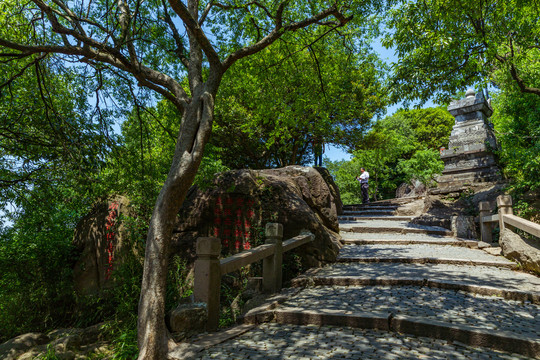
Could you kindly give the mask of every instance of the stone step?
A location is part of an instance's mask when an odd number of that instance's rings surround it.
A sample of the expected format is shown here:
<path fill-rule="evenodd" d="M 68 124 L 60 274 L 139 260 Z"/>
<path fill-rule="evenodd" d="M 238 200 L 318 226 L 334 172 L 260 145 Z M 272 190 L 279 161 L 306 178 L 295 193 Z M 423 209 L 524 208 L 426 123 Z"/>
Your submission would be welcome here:
<path fill-rule="evenodd" d="M 540 305 L 540 278 L 530 274 L 514 271 L 506 268 L 483 266 L 444 264 L 385 263 L 335 263 L 322 268 L 311 269 L 302 275 L 292 280 L 292 286 L 299 287 L 309 285 L 343 286 L 350 285 L 380 285 L 384 286 L 393 285 L 412 285 L 465 291 L 482 295 L 496 296 L 511 300 L 528 301 Z"/>
<path fill-rule="evenodd" d="M 393 212 L 394 211 L 399 207 L 395 206 L 380 206 L 378 207 L 364 207 L 344 208 L 343 210 L 345 214 L 351 213 L 355 213 L 367 211 L 389 211 Z"/>
<path fill-rule="evenodd" d="M 456 247 L 449 245 L 417 244 L 411 244 L 406 246 L 400 245 L 382 244 L 360 246 L 354 245 L 347 245 L 342 248 L 337 259 L 338 262 L 376 262 L 399 263 L 414 263 L 453 264 L 476 265 L 512 268 L 516 268 L 517 264 L 503 257 L 491 255 L 481 250 L 461 247 Z"/>
<path fill-rule="evenodd" d="M 400 238 L 386 239 L 342 239 L 342 244 L 347 245 L 375 245 L 379 244 L 388 245 L 400 245 L 402 246 L 416 244 L 446 245 L 473 248 L 478 248 L 478 242 L 473 240 L 459 240 L 451 238 L 447 238 L 441 237 L 442 238 L 430 239 L 404 239 Z"/>
<path fill-rule="evenodd" d="M 366 209 L 368 210 L 352 211 L 344 211 L 343 216 L 359 217 L 360 216 L 372 216 L 376 215 L 380 216 L 385 215 L 390 215 L 388 216 L 394 215 L 394 211 L 392 210 L 374 210 Z"/>
<path fill-rule="evenodd" d="M 342 243 L 347 244 L 355 244 L 359 245 L 374 244 L 429 244 L 452 245 L 457 243 L 460 246 L 465 246 L 473 248 L 478 248 L 478 242 L 474 240 L 465 240 L 457 239 L 451 236 L 423 234 L 409 233 L 405 234 L 391 233 L 364 233 L 342 232 Z"/>
<path fill-rule="evenodd" d="M 377 215 L 379 216 L 371 215 L 364 215 L 356 216 L 340 215 L 342 216 L 338 216 L 338 220 L 346 222 L 350 221 L 369 220 L 382 220 L 397 221 L 395 220 L 402 221 L 409 221 L 415 218 L 413 217 L 415 216 L 399 216 Z"/>
<path fill-rule="evenodd" d="M 342 325 L 336 326 L 299 325 L 272 323 L 264 323 L 240 335 L 208 347 L 198 346 L 199 353 L 189 359 L 210 359 L 231 360 L 246 359 L 269 360 L 278 360 L 289 359 L 293 360 L 316 359 L 320 360 L 357 359 L 369 360 L 392 359 L 466 359 L 470 358 L 479 359 L 486 358 L 502 360 L 520 359 L 528 359 L 522 355 L 504 353 L 483 347 L 473 347 L 460 343 L 451 343 L 447 341 L 424 337 L 414 337 L 402 334 L 373 329 L 363 329 L 348 327 Z M 219 333 L 205 335 L 209 337 L 219 337 Z"/>
<path fill-rule="evenodd" d="M 527 356 L 540 356 L 540 327 L 537 320 L 540 316 L 540 305 L 525 303 L 488 296 L 481 296 L 444 289 L 420 288 L 412 286 L 386 287 L 363 286 L 359 287 L 343 287 L 339 286 L 327 287 L 316 286 L 301 291 L 287 300 L 272 312 L 277 322 L 290 324 L 337 325 L 346 325 L 361 328 L 373 328 L 421 336 L 427 336 L 452 341 L 459 341 L 475 346 L 483 345 L 495 349 L 517 353 Z"/>
<path fill-rule="evenodd" d="M 435 226 L 428 226 L 416 224 L 413 224 L 407 221 L 377 220 L 356 220 L 354 221 L 340 221 L 340 230 L 345 232 L 362 233 L 395 233 L 406 234 L 410 233 L 425 234 L 447 236 L 451 236 L 454 234 L 449 230 Z"/>

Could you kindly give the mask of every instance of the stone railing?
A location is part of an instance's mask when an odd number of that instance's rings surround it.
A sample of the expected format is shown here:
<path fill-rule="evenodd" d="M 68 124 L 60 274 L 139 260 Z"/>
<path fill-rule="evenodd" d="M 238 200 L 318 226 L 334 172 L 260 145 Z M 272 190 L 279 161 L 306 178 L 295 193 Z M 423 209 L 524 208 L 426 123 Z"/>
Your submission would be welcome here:
<path fill-rule="evenodd" d="M 492 231 L 494 226 L 499 225 L 501 232 L 506 228 L 512 229 L 517 228 L 532 235 L 540 238 L 540 225 L 517 216 L 513 215 L 512 202 L 512 197 L 508 195 L 501 195 L 497 197 L 498 214 L 491 215 L 492 209 L 489 202 L 480 202 L 479 207 L 480 213 L 479 217 L 482 241 L 489 243 L 492 243 Z"/>
<path fill-rule="evenodd" d="M 314 240 L 314 234 L 301 235 L 283 242 L 283 225 L 276 223 L 268 223 L 265 232 L 266 239 L 265 244 L 220 260 L 219 256 L 221 252 L 221 239 L 210 237 L 198 238 L 196 245 L 197 258 L 194 268 L 194 301 L 207 303 L 208 318 L 207 327 L 209 331 L 217 329 L 219 321 L 221 277 L 226 274 L 232 272 L 257 261 L 263 260 L 263 277 L 262 284 L 264 292 L 271 293 L 279 291 L 282 286 L 282 261 L 283 253 Z"/>

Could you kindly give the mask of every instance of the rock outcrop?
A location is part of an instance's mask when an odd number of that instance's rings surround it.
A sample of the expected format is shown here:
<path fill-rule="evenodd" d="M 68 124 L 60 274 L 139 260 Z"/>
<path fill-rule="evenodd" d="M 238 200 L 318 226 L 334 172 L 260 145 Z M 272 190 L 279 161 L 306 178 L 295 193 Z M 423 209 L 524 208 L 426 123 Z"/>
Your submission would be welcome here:
<path fill-rule="evenodd" d="M 7 360 L 29 360 L 45 358 L 47 354 L 54 353 L 54 358 L 65 359 L 75 359 L 106 358 L 112 354 L 108 343 L 104 338 L 103 324 L 98 324 L 87 328 L 79 329 L 81 328 L 60 329 L 52 331 L 46 334 L 40 333 L 30 333 L 21 335 L 6 342 L 0 345 L 0 359 Z"/>
<path fill-rule="evenodd" d="M 500 237 L 499 242 L 504 256 L 517 262 L 526 270 L 532 271 L 540 275 L 540 246 L 537 241 L 535 241 L 524 238 L 508 229 L 504 229 Z"/>
<path fill-rule="evenodd" d="M 74 284 L 76 291 L 82 294 L 96 293 L 113 285 L 111 277 L 113 269 L 121 264 L 121 255 L 125 249 L 125 231 L 120 219 L 129 213 L 129 200 L 121 196 L 117 196 L 97 204 L 91 211 L 79 221 L 74 234 L 73 243 L 80 252 L 80 256 L 74 268 Z"/>
<path fill-rule="evenodd" d="M 396 193 L 395 197 L 397 198 L 410 197 L 414 197 L 421 196 L 426 194 L 426 187 L 423 183 L 418 180 L 413 180 L 409 183 L 403 183 L 396 189 Z"/>
<path fill-rule="evenodd" d="M 193 253 L 192 249 L 197 237 L 212 236 L 220 238 L 224 255 L 248 249 L 264 243 L 264 227 L 267 222 L 283 223 L 285 240 L 298 235 L 305 230 L 312 232 L 316 237 L 315 241 L 303 247 L 298 253 L 301 257 L 303 265 L 309 267 L 320 266 L 325 263 L 334 261 L 341 246 L 340 241 L 338 219 L 341 203 L 338 190 L 327 171 L 323 168 L 315 169 L 310 167 L 290 166 L 286 168 L 262 170 L 236 170 L 223 173 L 216 178 L 212 187 L 205 190 L 192 188 L 180 212 L 179 219 L 174 232 L 175 252 Z"/>

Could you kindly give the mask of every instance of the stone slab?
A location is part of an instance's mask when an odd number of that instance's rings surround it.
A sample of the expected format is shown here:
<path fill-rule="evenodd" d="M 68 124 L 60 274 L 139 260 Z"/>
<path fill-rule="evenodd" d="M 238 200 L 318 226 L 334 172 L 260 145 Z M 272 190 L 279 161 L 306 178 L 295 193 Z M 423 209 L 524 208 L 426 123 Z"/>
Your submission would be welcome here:
<path fill-rule="evenodd" d="M 384 331 L 333 326 L 304 326 L 268 323 L 260 326 L 240 336 L 211 348 L 201 353 L 199 359 L 237 360 L 241 359 L 264 360 L 306 360 L 310 359 L 325 360 L 331 359 L 335 360 L 354 359 L 370 360 L 391 359 L 413 360 L 422 359 L 481 359 L 488 358 L 501 360 L 520 359 L 527 359 L 521 355 L 504 353 L 485 348 L 474 348 L 457 342 L 453 343 L 446 341 L 423 337 L 410 336 L 396 333 L 389 333 Z"/>
<path fill-rule="evenodd" d="M 338 261 L 359 261 L 382 262 L 386 261 L 393 262 L 406 262 L 409 260 L 416 262 L 421 262 L 424 258 L 426 263 L 450 263 L 471 264 L 493 266 L 516 267 L 517 264 L 501 256 L 494 256 L 480 250 L 446 245 L 418 244 L 413 244 L 405 246 L 400 245 L 396 245 L 376 244 L 378 245 L 367 245 L 363 246 L 347 245 L 342 248 L 338 257 Z"/>
<path fill-rule="evenodd" d="M 353 285 L 353 282 L 366 284 L 400 283 L 405 282 L 417 284 L 437 285 L 449 288 L 479 290 L 485 288 L 490 290 L 489 294 L 500 296 L 507 298 L 540 303 L 540 278 L 533 275 L 504 268 L 479 266 L 443 264 L 413 264 L 391 263 L 337 263 L 305 273 L 307 277 L 311 277 L 310 283 L 314 283 L 315 277 L 323 279 L 344 279 Z"/>

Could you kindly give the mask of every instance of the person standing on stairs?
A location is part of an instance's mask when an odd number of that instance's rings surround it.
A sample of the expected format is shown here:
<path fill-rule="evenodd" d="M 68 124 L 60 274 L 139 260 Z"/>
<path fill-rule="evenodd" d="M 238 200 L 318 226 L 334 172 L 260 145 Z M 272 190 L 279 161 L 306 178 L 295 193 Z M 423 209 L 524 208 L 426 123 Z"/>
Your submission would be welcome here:
<path fill-rule="evenodd" d="M 359 170 L 361 170 L 361 175 L 356 177 L 357 180 L 361 183 L 362 201 L 363 204 L 368 204 L 369 202 L 369 186 L 368 182 L 369 178 L 369 174 L 363 167 Z"/>

